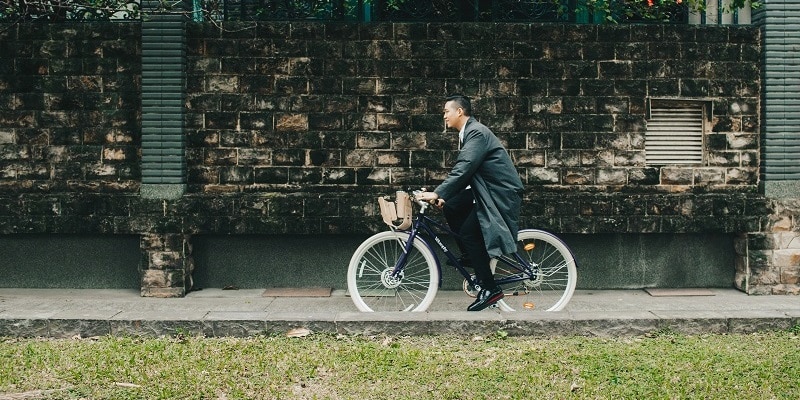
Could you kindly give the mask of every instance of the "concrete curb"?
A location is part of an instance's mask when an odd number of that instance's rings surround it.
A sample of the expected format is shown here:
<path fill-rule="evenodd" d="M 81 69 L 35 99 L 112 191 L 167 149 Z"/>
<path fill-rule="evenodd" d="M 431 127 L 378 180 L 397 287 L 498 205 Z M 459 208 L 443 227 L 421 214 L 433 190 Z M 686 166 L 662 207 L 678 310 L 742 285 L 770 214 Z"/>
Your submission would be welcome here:
<path fill-rule="evenodd" d="M 536 336 L 540 337 L 579 336 L 611 337 L 644 335 L 667 331 L 691 335 L 736 333 L 745 334 L 765 331 L 788 330 L 800 323 L 799 315 L 775 311 L 752 315 L 728 316 L 721 314 L 685 317 L 667 317 L 648 312 L 634 314 L 609 312 L 602 315 L 529 316 L 525 318 L 477 318 L 466 312 L 407 314 L 353 314 L 305 316 L 276 315 L 269 319 L 247 313 L 222 318 L 211 315 L 196 319 L 147 318 L 143 319 L 104 319 L 62 318 L 0 319 L 0 336 L 29 338 L 38 337 L 61 338 L 110 336 L 137 336 L 152 337 L 184 335 L 214 337 L 245 337 L 263 335 L 283 334 L 292 329 L 302 327 L 317 333 L 372 336 L 377 335 L 402 336 L 437 335 L 480 336 L 502 331 L 512 336 Z"/>
<path fill-rule="evenodd" d="M 549 313 L 537 311 L 502 312 L 495 309 L 474 313 L 460 310 L 470 301 L 460 292 L 440 292 L 431 311 L 420 313 L 364 313 L 356 311 L 349 298 L 341 294 L 325 298 L 266 298 L 261 296 L 262 289 L 229 293 L 212 290 L 178 299 L 141 298 L 136 292 L 108 290 L 74 290 L 0 289 L 0 336 L 29 338 L 36 337 L 61 338 L 106 336 L 141 336 L 150 337 L 182 335 L 216 337 L 242 337 L 281 334 L 298 327 L 325 334 L 410 336 L 429 335 L 487 336 L 502 330 L 511 336 L 587 336 L 608 337 L 644 335 L 667 331 L 693 335 L 700 334 L 749 333 L 790 329 L 800 324 L 800 299 L 796 296 L 749 296 L 735 290 L 715 289 L 714 296 L 689 298 L 653 297 L 639 290 L 577 292 L 565 311 Z"/>

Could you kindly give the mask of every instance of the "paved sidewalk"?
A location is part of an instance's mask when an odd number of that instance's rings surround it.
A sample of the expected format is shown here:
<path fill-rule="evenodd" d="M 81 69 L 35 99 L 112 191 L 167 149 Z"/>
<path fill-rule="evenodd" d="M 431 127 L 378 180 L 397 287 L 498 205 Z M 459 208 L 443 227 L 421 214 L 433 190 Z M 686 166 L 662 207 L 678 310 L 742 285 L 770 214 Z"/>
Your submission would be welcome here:
<path fill-rule="evenodd" d="M 666 329 L 689 334 L 749 332 L 788 329 L 800 323 L 800 296 L 750 296 L 733 289 L 710 289 L 707 296 L 653 296 L 642 290 L 577 291 L 565 311 L 549 313 L 522 308 L 524 297 L 507 297 L 508 303 L 519 311 L 506 313 L 492 308 L 479 312 L 462 312 L 471 301 L 463 292 L 440 292 L 427 313 L 360 313 L 343 291 L 334 291 L 331 297 L 263 297 L 264 289 L 231 290 L 207 289 L 191 293 L 184 298 L 166 299 L 140 297 L 136 290 L 0 289 L 0 336 L 25 337 L 86 337 L 108 335 L 137 335 L 154 336 L 182 334 L 214 336 L 249 336 L 261 334 L 282 334 L 294 328 L 303 327 L 316 332 L 368 335 L 416 335 L 435 334 L 486 335 L 502 330 L 514 335 L 559 336 L 567 335 L 606 336 L 639 335 Z"/>

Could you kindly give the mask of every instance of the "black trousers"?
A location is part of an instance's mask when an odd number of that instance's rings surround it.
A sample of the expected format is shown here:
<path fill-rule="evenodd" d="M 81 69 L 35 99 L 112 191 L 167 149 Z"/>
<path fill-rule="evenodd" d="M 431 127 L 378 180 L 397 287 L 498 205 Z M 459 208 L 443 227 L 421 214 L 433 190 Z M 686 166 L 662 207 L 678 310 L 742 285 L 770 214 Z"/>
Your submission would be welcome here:
<path fill-rule="evenodd" d="M 454 232 L 458 233 L 460 237 L 456 237 L 456 241 L 461 251 L 470 261 L 475 271 L 476 276 L 484 289 L 494 289 L 496 285 L 489 265 L 490 259 L 487 251 L 477 215 L 472 190 L 468 189 L 450 199 L 446 199 L 443 211 L 447 223 Z"/>

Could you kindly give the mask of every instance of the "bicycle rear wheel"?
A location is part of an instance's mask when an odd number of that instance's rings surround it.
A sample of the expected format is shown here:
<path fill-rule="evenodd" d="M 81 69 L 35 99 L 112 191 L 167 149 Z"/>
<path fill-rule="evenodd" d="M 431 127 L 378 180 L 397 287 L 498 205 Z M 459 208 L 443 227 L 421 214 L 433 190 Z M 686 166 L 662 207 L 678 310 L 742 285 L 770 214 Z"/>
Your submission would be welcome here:
<path fill-rule="evenodd" d="M 570 300 L 574 292 L 577 279 L 577 273 L 574 257 L 571 251 L 558 237 L 545 231 L 528 229 L 519 231 L 518 236 L 518 248 L 517 252 L 523 260 L 531 265 L 534 271 L 533 277 L 515 282 L 501 285 L 506 294 L 527 296 L 524 303 L 533 305 L 537 310 L 556 311 L 563 309 Z M 499 281 L 521 275 L 520 271 L 510 267 L 507 263 L 493 259 L 491 263 L 495 273 L 495 280 Z M 506 256 L 507 260 L 513 264 L 517 264 L 516 260 Z"/>
<path fill-rule="evenodd" d="M 409 238 L 409 233 L 387 231 L 376 234 L 362 243 L 351 258 L 347 274 L 349 294 L 358 309 L 365 312 L 378 311 L 425 311 L 432 302 L 438 289 L 439 273 L 434 255 L 425 243 L 416 237 L 403 269 L 398 277 L 391 276 L 397 262 L 404 252 L 404 247 Z"/>

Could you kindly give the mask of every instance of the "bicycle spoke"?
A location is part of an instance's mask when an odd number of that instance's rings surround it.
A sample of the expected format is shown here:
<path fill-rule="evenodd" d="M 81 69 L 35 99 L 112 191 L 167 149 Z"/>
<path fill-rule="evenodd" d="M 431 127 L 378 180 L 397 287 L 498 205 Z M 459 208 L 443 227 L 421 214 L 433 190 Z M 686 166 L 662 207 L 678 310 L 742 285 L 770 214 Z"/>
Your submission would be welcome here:
<path fill-rule="evenodd" d="M 509 257 L 504 257 L 496 263 L 500 265 L 495 269 L 495 280 L 504 280 L 503 287 L 507 293 L 524 295 L 528 296 L 525 301 L 533 304 L 537 310 L 557 310 L 562 308 L 570 299 L 574 290 L 575 282 L 575 268 L 572 254 L 566 246 L 551 234 L 542 231 L 530 230 L 524 230 L 519 233 L 518 253 L 528 266 L 530 272 L 522 272 L 515 267 L 518 261 Z"/>
<path fill-rule="evenodd" d="M 348 273 L 348 286 L 350 294 L 359 309 L 363 311 L 421 311 L 428 307 L 436 293 L 438 281 L 438 274 L 433 256 L 427 248 L 420 242 L 415 241 L 400 270 L 395 271 L 398 262 L 405 253 L 404 247 L 409 237 L 404 233 L 385 232 L 374 236 L 363 243 L 353 256 Z"/>
<path fill-rule="evenodd" d="M 429 306 L 435 296 L 439 281 L 435 258 L 430 250 L 420 239 L 416 239 L 399 267 L 398 263 L 404 255 L 404 246 L 410 235 L 404 232 L 382 232 L 366 240 L 353 255 L 348 271 L 348 290 L 355 304 L 361 311 L 423 311 Z M 536 310 L 553 311 L 562 309 L 569 301 L 575 288 L 576 276 L 574 259 L 568 248 L 557 237 L 542 231 L 520 230 L 518 253 L 525 264 L 519 265 L 519 259 L 504 256 L 501 261 L 493 260 L 495 279 L 500 282 L 506 293 L 527 295 L 526 303 L 534 303 Z"/>

